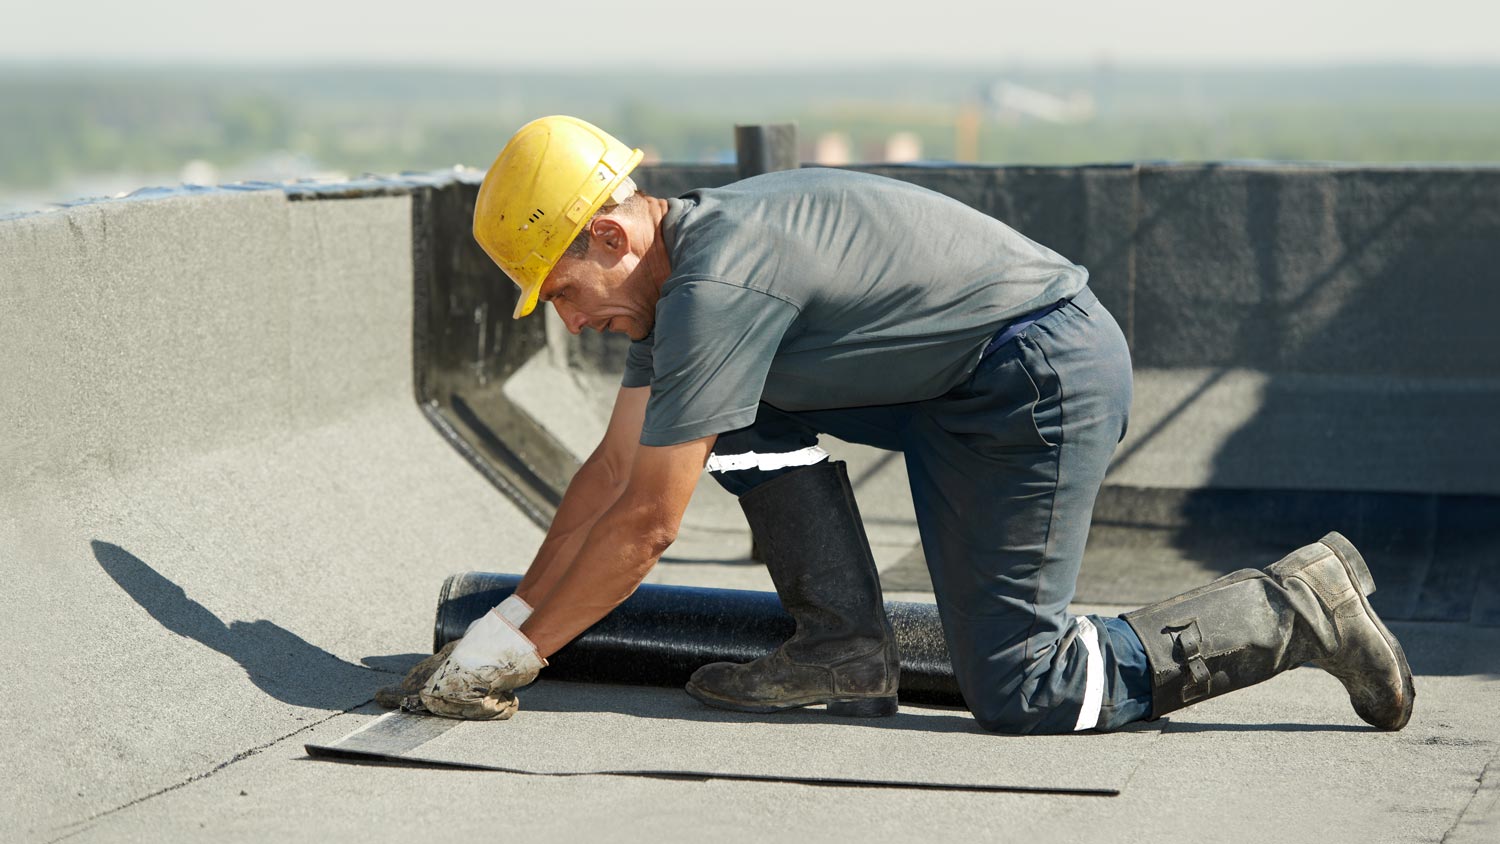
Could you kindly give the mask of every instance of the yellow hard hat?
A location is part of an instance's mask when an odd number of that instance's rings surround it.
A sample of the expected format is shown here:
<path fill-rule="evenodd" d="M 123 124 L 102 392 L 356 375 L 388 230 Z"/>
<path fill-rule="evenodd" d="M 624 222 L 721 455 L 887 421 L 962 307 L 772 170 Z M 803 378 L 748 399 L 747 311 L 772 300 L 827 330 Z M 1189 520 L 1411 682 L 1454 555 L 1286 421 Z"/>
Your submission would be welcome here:
<path fill-rule="evenodd" d="M 643 158 L 642 150 L 633 150 L 589 122 L 566 116 L 548 116 L 526 123 L 506 144 L 484 178 L 476 202 L 473 229 L 474 238 L 502 270 L 522 289 L 513 316 L 523 317 L 534 310 L 542 282 L 590 218 L 609 200 Z"/>

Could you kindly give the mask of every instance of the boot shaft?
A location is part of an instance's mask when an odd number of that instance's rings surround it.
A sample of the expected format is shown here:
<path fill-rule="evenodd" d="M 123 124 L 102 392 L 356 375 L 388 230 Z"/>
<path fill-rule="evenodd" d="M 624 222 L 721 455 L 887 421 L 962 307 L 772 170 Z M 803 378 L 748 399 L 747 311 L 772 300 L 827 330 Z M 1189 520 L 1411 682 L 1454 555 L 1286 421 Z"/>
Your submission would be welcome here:
<path fill-rule="evenodd" d="M 791 472 L 762 484 L 739 498 L 740 502 L 782 604 L 797 622 L 797 632 L 788 644 L 793 651 L 822 650 L 827 643 L 842 643 L 866 651 L 894 635 L 884 611 L 883 592 L 844 463 L 828 461 Z"/>
<path fill-rule="evenodd" d="M 900 656 L 886 615 L 878 575 L 843 463 L 829 462 L 797 469 L 758 486 L 739 499 L 783 606 L 796 622 L 796 633 L 776 651 L 747 664 L 716 663 L 701 667 L 687 684 L 688 693 L 710 705 L 749 712 L 770 712 L 816 704 L 827 704 L 829 713 L 862 717 L 886 716 L 896 713 Z"/>

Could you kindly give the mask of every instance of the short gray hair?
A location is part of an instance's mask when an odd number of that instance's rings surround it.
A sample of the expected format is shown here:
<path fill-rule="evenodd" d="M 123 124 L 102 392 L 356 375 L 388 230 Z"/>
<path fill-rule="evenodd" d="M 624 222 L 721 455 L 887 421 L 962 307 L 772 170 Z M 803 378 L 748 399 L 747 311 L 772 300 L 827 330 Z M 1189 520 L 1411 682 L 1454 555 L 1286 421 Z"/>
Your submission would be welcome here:
<path fill-rule="evenodd" d="M 633 180 L 627 176 L 606 202 L 585 224 L 583 228 L 563 253 L 562 257 L 568 257 L 579 259 L 586 256 L 592 239 L 591 224 L 594 219 L 624 210 L 632 210 L 638 203 L 642 196 Z"/>

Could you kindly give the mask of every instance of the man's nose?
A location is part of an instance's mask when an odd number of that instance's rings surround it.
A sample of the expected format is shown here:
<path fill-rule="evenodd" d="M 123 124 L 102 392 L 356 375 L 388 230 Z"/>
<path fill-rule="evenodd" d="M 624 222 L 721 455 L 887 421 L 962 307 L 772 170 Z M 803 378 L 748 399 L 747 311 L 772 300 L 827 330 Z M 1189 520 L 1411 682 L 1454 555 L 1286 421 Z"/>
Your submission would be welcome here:
<path fill-rule="evenodd" d="M 554 307 L 570 333 L 576 335 L 580 334 L 587 321 L 586 315 L 562 303 L 554 302 Z"/>

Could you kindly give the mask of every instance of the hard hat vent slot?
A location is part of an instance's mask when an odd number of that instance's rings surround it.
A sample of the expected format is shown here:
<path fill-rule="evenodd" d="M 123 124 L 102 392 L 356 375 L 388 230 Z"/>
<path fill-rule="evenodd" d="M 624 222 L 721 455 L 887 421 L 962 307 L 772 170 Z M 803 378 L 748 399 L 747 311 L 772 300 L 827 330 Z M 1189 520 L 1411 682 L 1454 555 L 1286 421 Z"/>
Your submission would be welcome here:
<path fill-rule="evenodd" d="M 544 211 L 540 209 L 536 209 L 529 218 L 529 222 L 535 223 L 539 219 L 545 215 Z"/>

